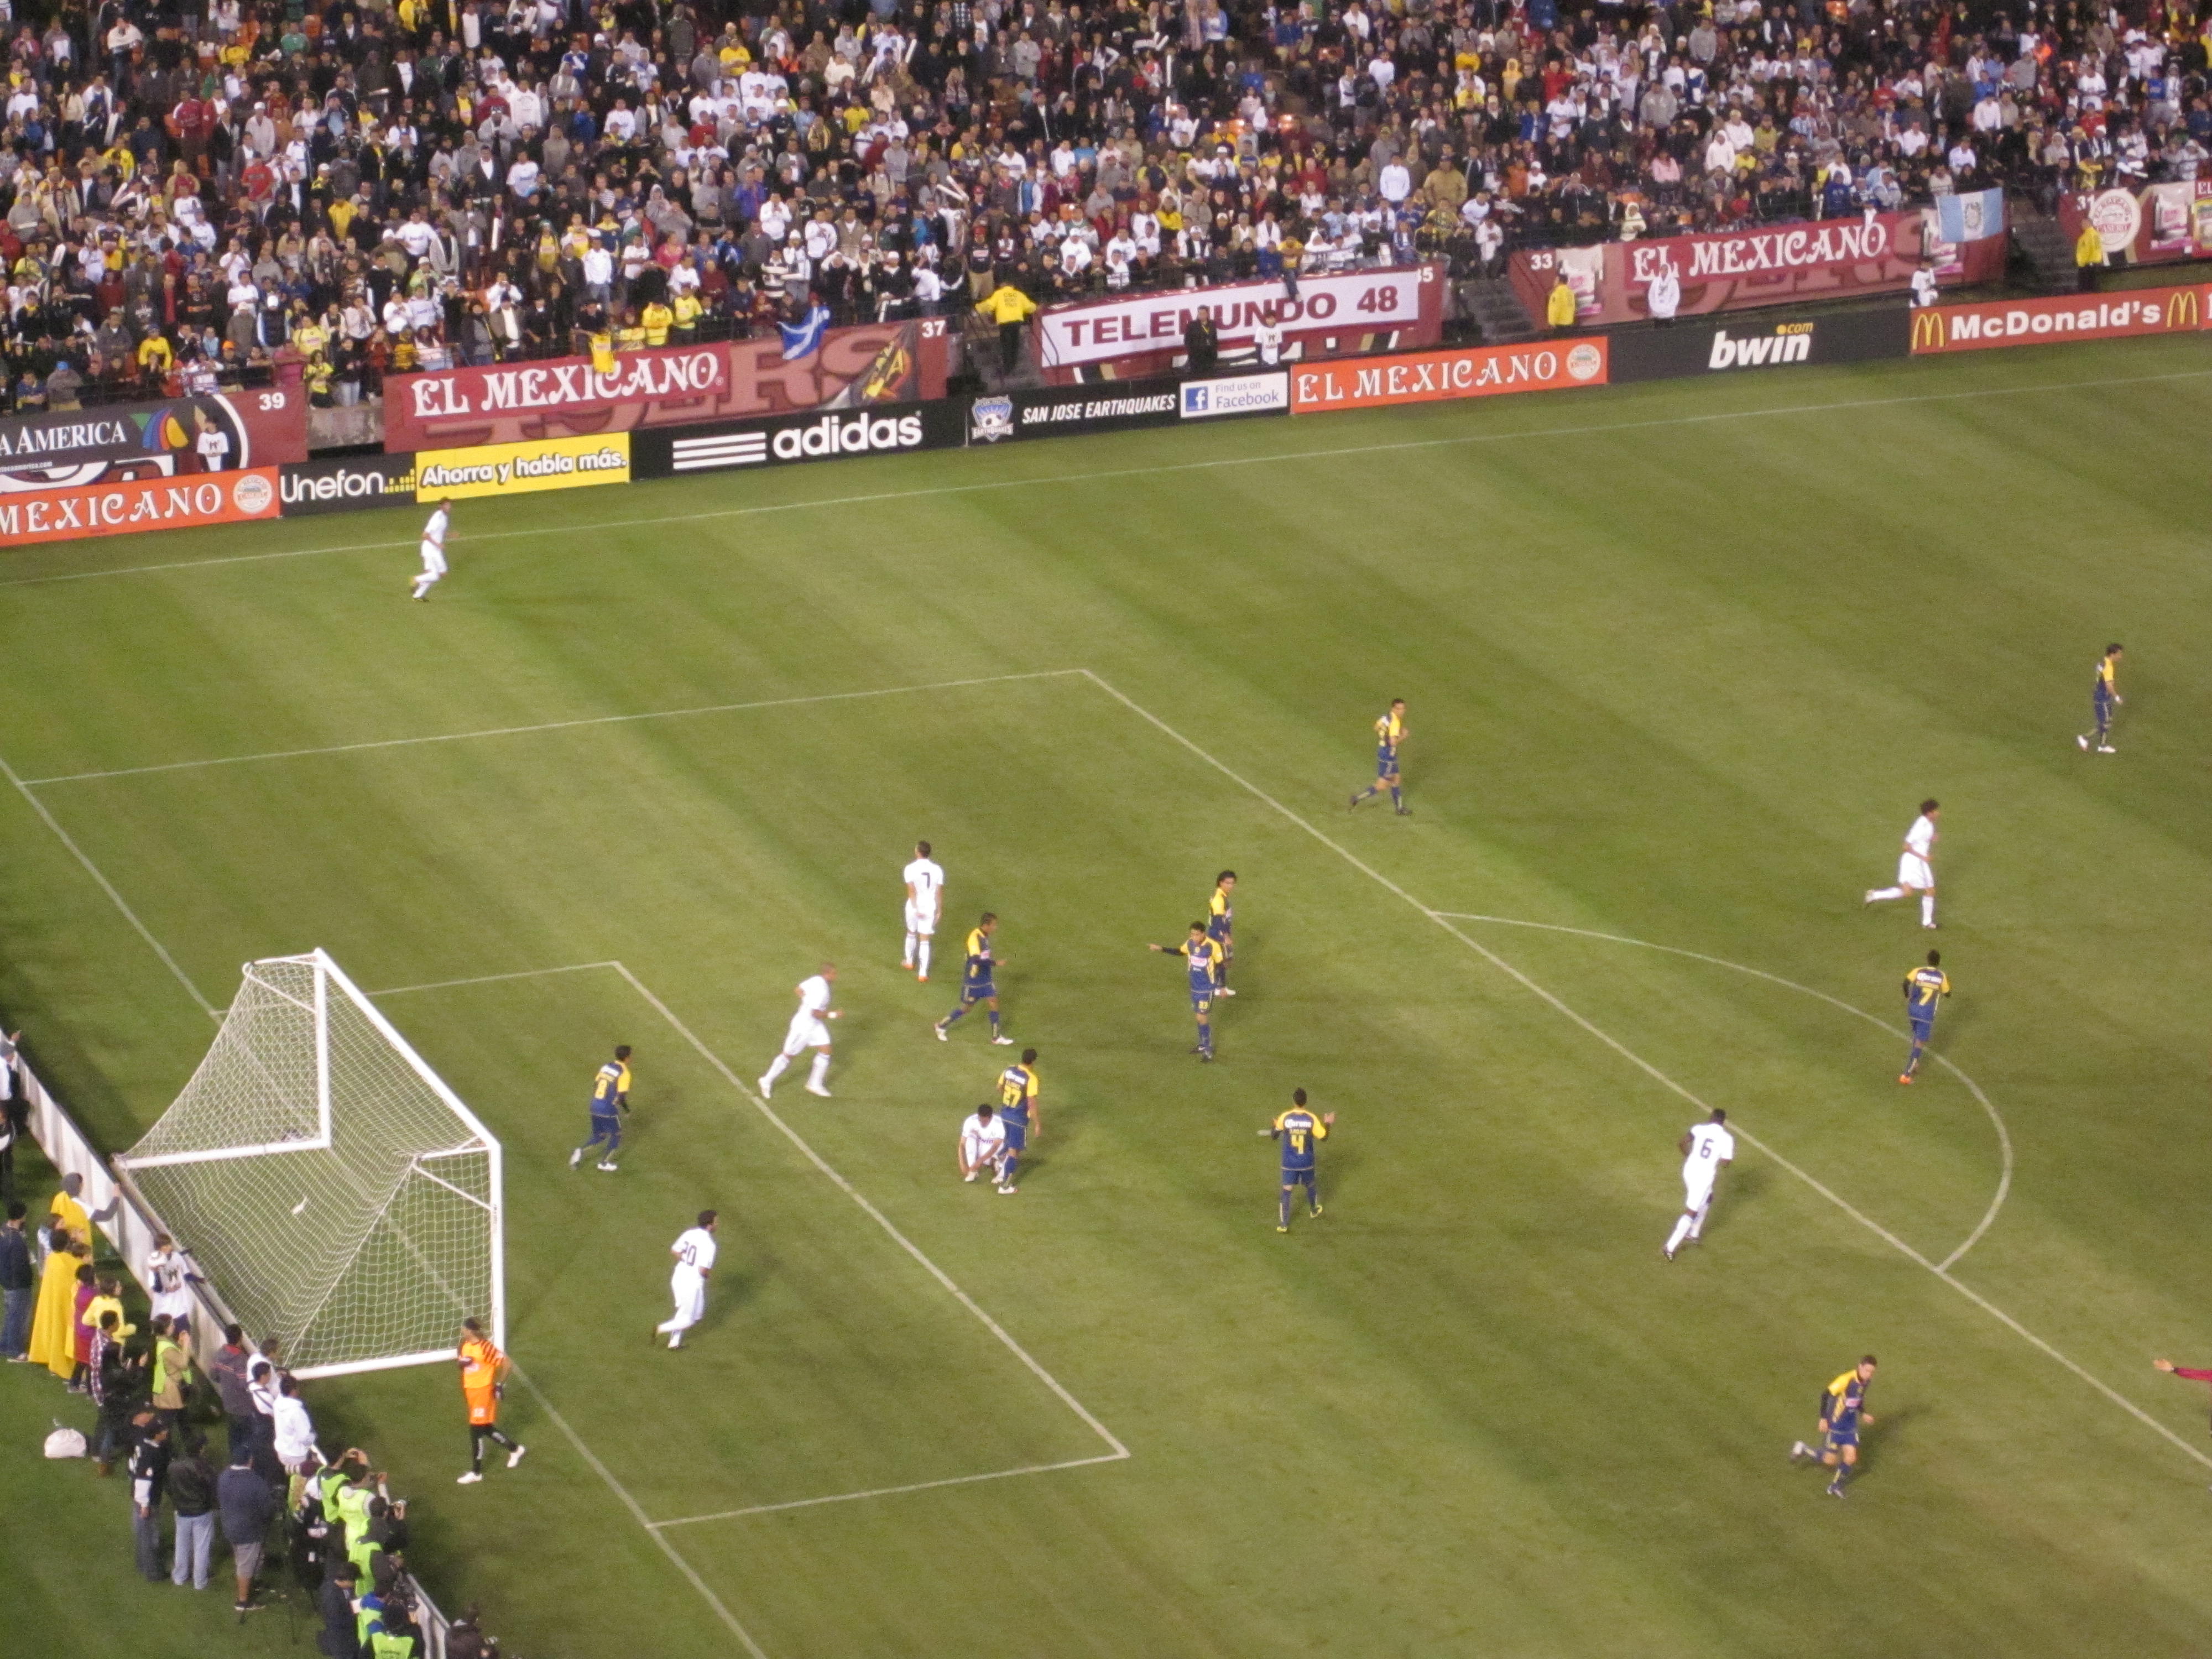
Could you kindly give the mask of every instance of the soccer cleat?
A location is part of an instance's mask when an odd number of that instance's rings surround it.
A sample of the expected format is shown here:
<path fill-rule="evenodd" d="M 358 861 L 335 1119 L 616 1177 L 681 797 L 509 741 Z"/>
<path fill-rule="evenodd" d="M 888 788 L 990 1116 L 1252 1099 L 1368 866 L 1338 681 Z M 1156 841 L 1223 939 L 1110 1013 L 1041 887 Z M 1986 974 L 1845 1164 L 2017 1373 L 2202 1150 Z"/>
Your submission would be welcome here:
<path fill-rule="evenodd" d="M 2090 743 L 2087 736 L 2077 734 L 2077 745 L 2085 751 L 2090 748 Z"/>
<path fill-rule="evenodd" d="M 1234 997 L 1237 993 L 1234 990 L 1226 987 L 1218 988 L 1217 994 L 1224 998 Z"/>
<path fill-rule="evenodd" d="M 1004 1182 L 996 1184 L 996 1191 L 1000 1195 L 1012 1196 L 1016 1194 L 1018 1188 L 1012 1184 Z"/>
<path fill-rule="evenodd" d="M 919 983 L 927 983 L 929 975 L 925 972 L 916 974 L 916 977 Z"/>
<path fill-rule="evenodd" d="M 1868 890 L 1863 896 L 1863 904 L 1866 906 L 1870 906 L 1876 902 L 1876 890 Z"/>
<path fill-rule="evenodd" d="M 2117 752 L 2116 748 L 2112 745 L 2106 744 L 2101 744 L 2097 746 L 2097 752 L 2109 754 Z"/>
<path fill-rule="evenodd" d="M 756 1086 L 758 1092 L 763 1100 L 769 1098 L 772 1093 L 772 1079 L 763 1076 L 757 1079 Z"/>
<path fill-rule="evenodd" d="M 1002 1035 L 992 1036 L 991 1042 L 994 1046 L 1012 1046 L 1012 1040 Z"/>
<path fill-rule="evenodd" d="M 1324 1213 L 1324 1207 L 1317 1204 L 1310 1209 L 1310 1216 L 1317 1218 Z"/>
<path fill-rule="evenodd" d="M 526 1445 L 518 1444 L 509 1454 L 507 1460 L 507 1467 L 512 1468 L 517 1466 L 526 1452 Z"/>
<path fill-rule="evenodd" d="M 482 1474 L 474 1470 L 465 1473 L 457 1479 L 457 1484 L 464 1485 L 479 1483 L 483 1479 Z"/>
<path fill-rule="evenodd" d="M 934 1024 L 933 1029 L 938 1040 L 941 1042 L 946 1042 L 950 1039 L 945 1027 L 941 1022 Z"/>
<path fill-rule="evenodd" d="M 1202 1063 L 1212 1063 L 1216 1057 L 1211 1049 L 1200 1050 L 1200 1054 Z"/>
<path fill-rule="evenodd" d="M 672 1336 L 667 1345 L 670 1351 L 679 1351 L 682 1346 L 680 1335 L 677 1336 Z"/>
<path fill-rule="evenodd" d="M 601 1172 L 615 1172 L 617 1168 L 617 1164 L 611 1161 L 599 1161 L 595 1167 Z"/>
<path fill-rule="evenodd" d="M 1900 1085 L 1911 1086 L 1915 1081 L 1913 1075 L 1908 1072 L 1899 1075 L 1898 1080 Z"/>
<path fill-rule="evenodd" d="M 963 1178 L 965 1182 L 971 1183 L 979 1178 L 981 1171 L 980 1170 L 969 1171 Z"/>
<path fill-rule="evenodd" d="M 568 1167 L 573 1170 L 580 1168 L 584 1149 L 579 1148 L 573 1151 L 568 1164 Z"/>
<path fill-rule="evenodd" d="M 1395 809 L 1395 814 L 1400 816 L 1411 816 L 1411 809 L 1401 806 Z"/>
<path fill-rule="evenodd" d="M 1667 1261 L 1671 1262 L 1675 1259 L 1675 1251 L 1672 1248 L 1662 1246 L 1662 1256 Z"/>
<path fill-rule="evenodd" d="M 1839 1482 L 1832 1482 L 1825 1488 L 1826 1495 L 1840 1499 L 1845 1497 L 1844 1489 Z"/>
<path fill-rule="evenodd" d="M 1924 929 L 1934 931 L 1938 929 L 1938 924 L 1933 921 L 1926 921 L 1922 924 Z"/>
<path fill-rule="evenodd" d="M 832 1098 L 832 1091 L 826 1087 L 810 1080 L 804 1085 L 806 1092 L 824 1098 Z"/>
<path fill-rule="evenodd" d="M 1812 1455 L 1811 1449 L 1801 1440 L 1794 1442 L 1790 1455 L 1790 1461 L 1794 1462 Z"/>
<path fill-rule="evenodd" d="M 1279 1224 L 1276 1231 L 1279 1233 L 1287 1234 L 1291 1228 L 1286 1224 Z"/>

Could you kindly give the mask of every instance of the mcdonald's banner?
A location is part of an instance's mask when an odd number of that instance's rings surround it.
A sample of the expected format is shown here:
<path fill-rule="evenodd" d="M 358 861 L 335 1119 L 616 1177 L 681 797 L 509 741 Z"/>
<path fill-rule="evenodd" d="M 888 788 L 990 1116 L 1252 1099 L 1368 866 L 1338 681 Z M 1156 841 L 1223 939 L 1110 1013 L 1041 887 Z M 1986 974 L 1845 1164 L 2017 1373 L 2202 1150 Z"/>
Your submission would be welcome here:
<path fill-rule="evenodd" d="M 2212 305 L 2212 285 L 2139 289 L 2118 295 L 2035 299 L 1924 308 L 1911 313 L 1911 350 L 1915 356 L 2077 340 L 2202 331 Z"/>

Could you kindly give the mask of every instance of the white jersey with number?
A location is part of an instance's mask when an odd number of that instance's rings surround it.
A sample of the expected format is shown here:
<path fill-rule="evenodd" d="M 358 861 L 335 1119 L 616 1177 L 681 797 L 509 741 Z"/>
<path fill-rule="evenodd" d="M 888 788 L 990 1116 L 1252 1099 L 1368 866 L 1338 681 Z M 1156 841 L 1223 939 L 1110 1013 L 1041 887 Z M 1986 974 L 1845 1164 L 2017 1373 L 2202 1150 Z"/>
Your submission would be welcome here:
<path fill-rule="evenodd" d="M 1697 1209 L 1710 1197 L 1721 1165 L 1733 1158 L 1735 1145 L 1732 1134 L 1722 1125 L 1708 1122 L 1694 1126 L 1689 1130 L 1690 1148 L 1684 1163 L 1682 1173 L 1689 1208 Z"/>
<path fill-rule="evenodd" d="M 1922 890 L 1933 888 L 1932 852 L 1938 833 L 1935 822 L 1924 814 L 1917 817 L 1905 838 L 1905 850 L 1900 854 L 1897 884 Z"/>
<path fill-rule="evenodd" d="M 679 1284 L 690 1284 L 701 1279 L 714 1266 L 718 1246 L 714 1234 L 703 1227 L 694 1226 L 681 1234 L 672 1248 L 676 1259 L 672 1279 Z"/>
<path fill-rule="evenodd" d="M 902 878 L 909 895 L 905 906 L 906 932 L 920 934 L 933 934 L 941 910 L 945 873 L 940 866 L 929 858 L 918 857 L 903 868 Z"/>
<path fill-rule="evenodd" d="M 186 1281 L 186 1263 L 179 1253 L 156 1250 L 147 1260 L 145 1281 L 149 1295 L 151 1313 L 156 1316 L 167 1315 L 173 1318 L 190 1317 L 193 1299 Z"/>
<path fill-rule="evenodd" d="M 426 573 L 441 574 L 447 569 L 444 548 L 444 543 L 449 527 L 450 517 L 447 508 L 441 507 L 431 515 L 422 532 L 420 551 Z"/>
<path fill-rule="evenodd" d="M 967 1170 L 994 1163 L 1003 1156 L 1006 1130 L 995 1115 L 988 1120 L 974 1113 L 963 1121 L 960 1134 L 960 1155 L 962 1170 Z"/>
<path fill-rule="evenodd" d="M 799 1005 L 789 1024 L 782 1051 L 787 1056 L 795 1056 L 807 1048 L 827 1048 L 831 1045 L 831 1039 L 823 1015 L 831 1001 L 831 988 L 828 981 L 819 974 L 802 981 L 798 989 Z"/>

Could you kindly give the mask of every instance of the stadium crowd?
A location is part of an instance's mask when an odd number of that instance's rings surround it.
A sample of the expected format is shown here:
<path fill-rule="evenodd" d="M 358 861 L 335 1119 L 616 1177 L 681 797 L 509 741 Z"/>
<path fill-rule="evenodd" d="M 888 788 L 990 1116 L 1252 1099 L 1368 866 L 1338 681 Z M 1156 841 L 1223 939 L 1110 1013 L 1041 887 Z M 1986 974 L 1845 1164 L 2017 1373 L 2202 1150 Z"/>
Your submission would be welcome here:
<path fill-rule="evenodd" d="M 406 1572 L 407 1505 L 359 1448 L 325 1458 L 297 1383 L 270 1346 L 257 1352 L 234 1324 L 212 1354 L 196 1353 L 191 1323 L 194 1277 L 188 1260 L 164 1237 L 145 1271 L 151 1306 L 143 1331 L 125 1308 L 126 1278 L 96 1264 L 97 1224 L 114 1210 L 87 1211 L 81 1176 L 69 1175 L 33 1228 L 27 1203 L 10 1197 L 0 1230 L 0 1290 L 5 1290 L 0 1351 L 10 1364 L 44 1366 L 97 1413 L 91 1439 L 63 1427 L 48 1442 L 49 1456 L 88 1455 L 100 1477 L 125 1474 L 136 1569 L 148 1582 L 208 1589 L 220 1540 L 230 1552 L 237 1614 L 258 1612 L 271 1540 L 322 1623 L 319 1650 L 331 1659 L 405 1659 L 424 1652 L 414 1583 Z M 447 1659 L 478 1659 L 498 1651 L 471 1608 L 447 1632 Z M 207 1431 L 219 1414 L 224 1427 L 220 1452 Z M 10 1143 L 21 1123 L 8 1121 Z"/>
<path fill-rule="evenodd" d="M 1646 5 L 1600 0 L 75 0 L 16 15 L 0 181 L 10 408 L 27 410 L 299 378 L 316 404 L 375 393 L 386 372 L 961 309 L 1010 284 L 1037 302 L 1125 289 L 1449 255 L 1461 270 L 1494 269 L 1507 249 L 1849 213 L 1997 183 L 2034 191 L 2195 176 L 2212 142 L 2203 29 L 2183 0 L 1996 6 L 1962 0 L 1695 0 Z"/>

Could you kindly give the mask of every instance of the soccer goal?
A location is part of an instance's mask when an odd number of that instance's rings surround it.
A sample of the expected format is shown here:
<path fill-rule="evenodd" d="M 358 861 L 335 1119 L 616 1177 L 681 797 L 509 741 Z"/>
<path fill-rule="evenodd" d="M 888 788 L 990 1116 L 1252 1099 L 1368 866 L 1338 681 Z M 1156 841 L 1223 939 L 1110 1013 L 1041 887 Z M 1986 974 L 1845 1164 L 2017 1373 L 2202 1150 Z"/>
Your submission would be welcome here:
<path fill-rule="evenodd" d="M 451 1359 L 460 1320 L 473 1316 L 504 1346 L 501 1150 L 496 1139 L 322 950 L 251 963 L 212 1046 L 181 1094 L 138 1145 L 116 1162 L 123 1179 L 176 1240 L 253 1339 L 279 1344 L 287 1368 L 306 1378 Z"/>

